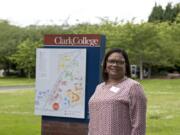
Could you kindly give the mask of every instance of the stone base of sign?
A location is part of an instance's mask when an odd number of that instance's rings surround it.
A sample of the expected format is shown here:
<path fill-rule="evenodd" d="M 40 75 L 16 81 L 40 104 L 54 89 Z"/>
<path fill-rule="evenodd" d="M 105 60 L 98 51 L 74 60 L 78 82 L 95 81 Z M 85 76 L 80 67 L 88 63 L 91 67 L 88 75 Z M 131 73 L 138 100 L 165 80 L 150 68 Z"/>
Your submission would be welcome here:
<path fill-rule="evenodd" d="M 46 120 L 42 120 L 42 135 L 88 135 L 88 125 L 87 123 L 71 122 L 66 122 L 56 121 Z"/>

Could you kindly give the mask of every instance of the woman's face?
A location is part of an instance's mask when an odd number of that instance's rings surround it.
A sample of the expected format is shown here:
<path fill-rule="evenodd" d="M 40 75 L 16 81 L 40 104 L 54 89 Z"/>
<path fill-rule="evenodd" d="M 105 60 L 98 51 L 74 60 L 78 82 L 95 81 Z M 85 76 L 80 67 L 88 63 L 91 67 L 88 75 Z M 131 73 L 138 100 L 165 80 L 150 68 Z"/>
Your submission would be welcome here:
<path fill-rule="evenodd" d="M 108 78 L 112 80 L 118 80 L 122 79 L 125 75 L 125 71 L 126 73 L 125 68 L 126 70 L 125 65 L 125 60 L 122 54 L 117 52 L 112 53 L 107 59 L 106 64 L 106 71 L 108 75 Z"/>

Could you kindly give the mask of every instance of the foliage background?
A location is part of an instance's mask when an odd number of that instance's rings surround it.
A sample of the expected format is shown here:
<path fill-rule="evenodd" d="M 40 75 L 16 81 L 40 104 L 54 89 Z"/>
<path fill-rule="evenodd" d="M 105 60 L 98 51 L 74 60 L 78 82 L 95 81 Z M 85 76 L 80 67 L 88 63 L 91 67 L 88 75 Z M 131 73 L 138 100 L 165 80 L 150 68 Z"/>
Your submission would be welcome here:
<path fill-rule="evenodd" d="M 10 74 L 10 69 L 16 70 L 20 76 L 34 77 L 35 73 L 35 50 L 43 45 L 43 38 L 45 34 L 101 34 L 106 35 L 107 43 L 107 50 L 111 48 L 119 47 L 125 49 L 128 53 L 130 58 L 131 64 L 139 65 L 140 69 L 140 78 L 143 79 L 143 68 L 147 68 L 150 74 L 155 69 L 163 68 L 167 69 L 171 69 L 173 71 L 180 71 L 180 52 L 179 54 L 180 46 L 180 3 L 173 5 L 169 2 L 164 10 L 161 5 L 155 5 L 149 17 L 148 22 L 134 23 L 133 19 L 128 22 L 118 21 L 118 19 L 112 21 L 107 18 L 99 18 L 102 22 L 99 24 L 92 24 L 86 23 L 82 24 L 72 25 L 71 26 L 67 23 L 63 25 L 33 25 L 25 27 L 21 27 L 10 24 L 7 20 L 0 20 L 0 69 L 4 69 L 6 74 Z"/>

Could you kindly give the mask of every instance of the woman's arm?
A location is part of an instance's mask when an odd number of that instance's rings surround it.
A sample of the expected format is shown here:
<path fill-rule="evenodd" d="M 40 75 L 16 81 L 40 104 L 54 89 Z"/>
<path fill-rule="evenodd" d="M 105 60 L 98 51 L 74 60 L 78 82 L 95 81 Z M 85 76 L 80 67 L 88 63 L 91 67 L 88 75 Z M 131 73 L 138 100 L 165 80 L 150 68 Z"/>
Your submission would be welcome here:
<path fill-rule="evenodd" d="M 131 123 L 132 128 L 131 135 L 145 135 L 146 133 L 146 110 L 147 100 L 145 96 L 144 91 L 140 84 L 134 84 L 131 88 L 129 95 L 130 93 L 130 102 L 129 106 L 130 112 L 129 111 L 130 115 Z"/>

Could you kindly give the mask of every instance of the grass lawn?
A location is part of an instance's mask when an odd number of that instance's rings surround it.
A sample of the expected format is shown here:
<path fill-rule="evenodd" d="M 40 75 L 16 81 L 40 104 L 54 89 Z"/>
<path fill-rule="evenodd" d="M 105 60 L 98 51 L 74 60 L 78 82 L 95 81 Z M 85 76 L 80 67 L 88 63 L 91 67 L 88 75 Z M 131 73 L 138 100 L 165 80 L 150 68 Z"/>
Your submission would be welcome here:
<path fill-rule="evenodd" d="M 147 120 L 147 135 L 180 135 L 180 87 L 180 79 L 168 80 L 158 80 L 154 79 L 152 80 L 143 80 L 141 83 L 143 84 L 148 100 Z"/>
<path fill-rule="evenodd" d="M 12 78 L 0 77 L 0 86 L 10 86 L 25 85 L 34 85 L 35 79 L 20 78 Z"/>
<path fill-rule="evenodd" d="M 147 120 L 147 135 L 180 135 L 180 130 L 179 126 L 180 122 L 180 79 L 165 80 L 155 79 L 150 80 L 144 80 L 140 82 L 144 87 L 146 95 L 148 99 Z M 41 120 L 40 116 L 34 116 L 34 90 L 17 90 L 15 91 L 0 91 L 0 135 L 41 135 Z"/>
<path fill-rule="evenodd" d="M 0 91 L 0 135 L 40 135 L 41 133 L 41 120 L 40 116 L 35 116 L 34 113 L 34 91 L 32 90 L 13 90 L 11 91 Z"/>

